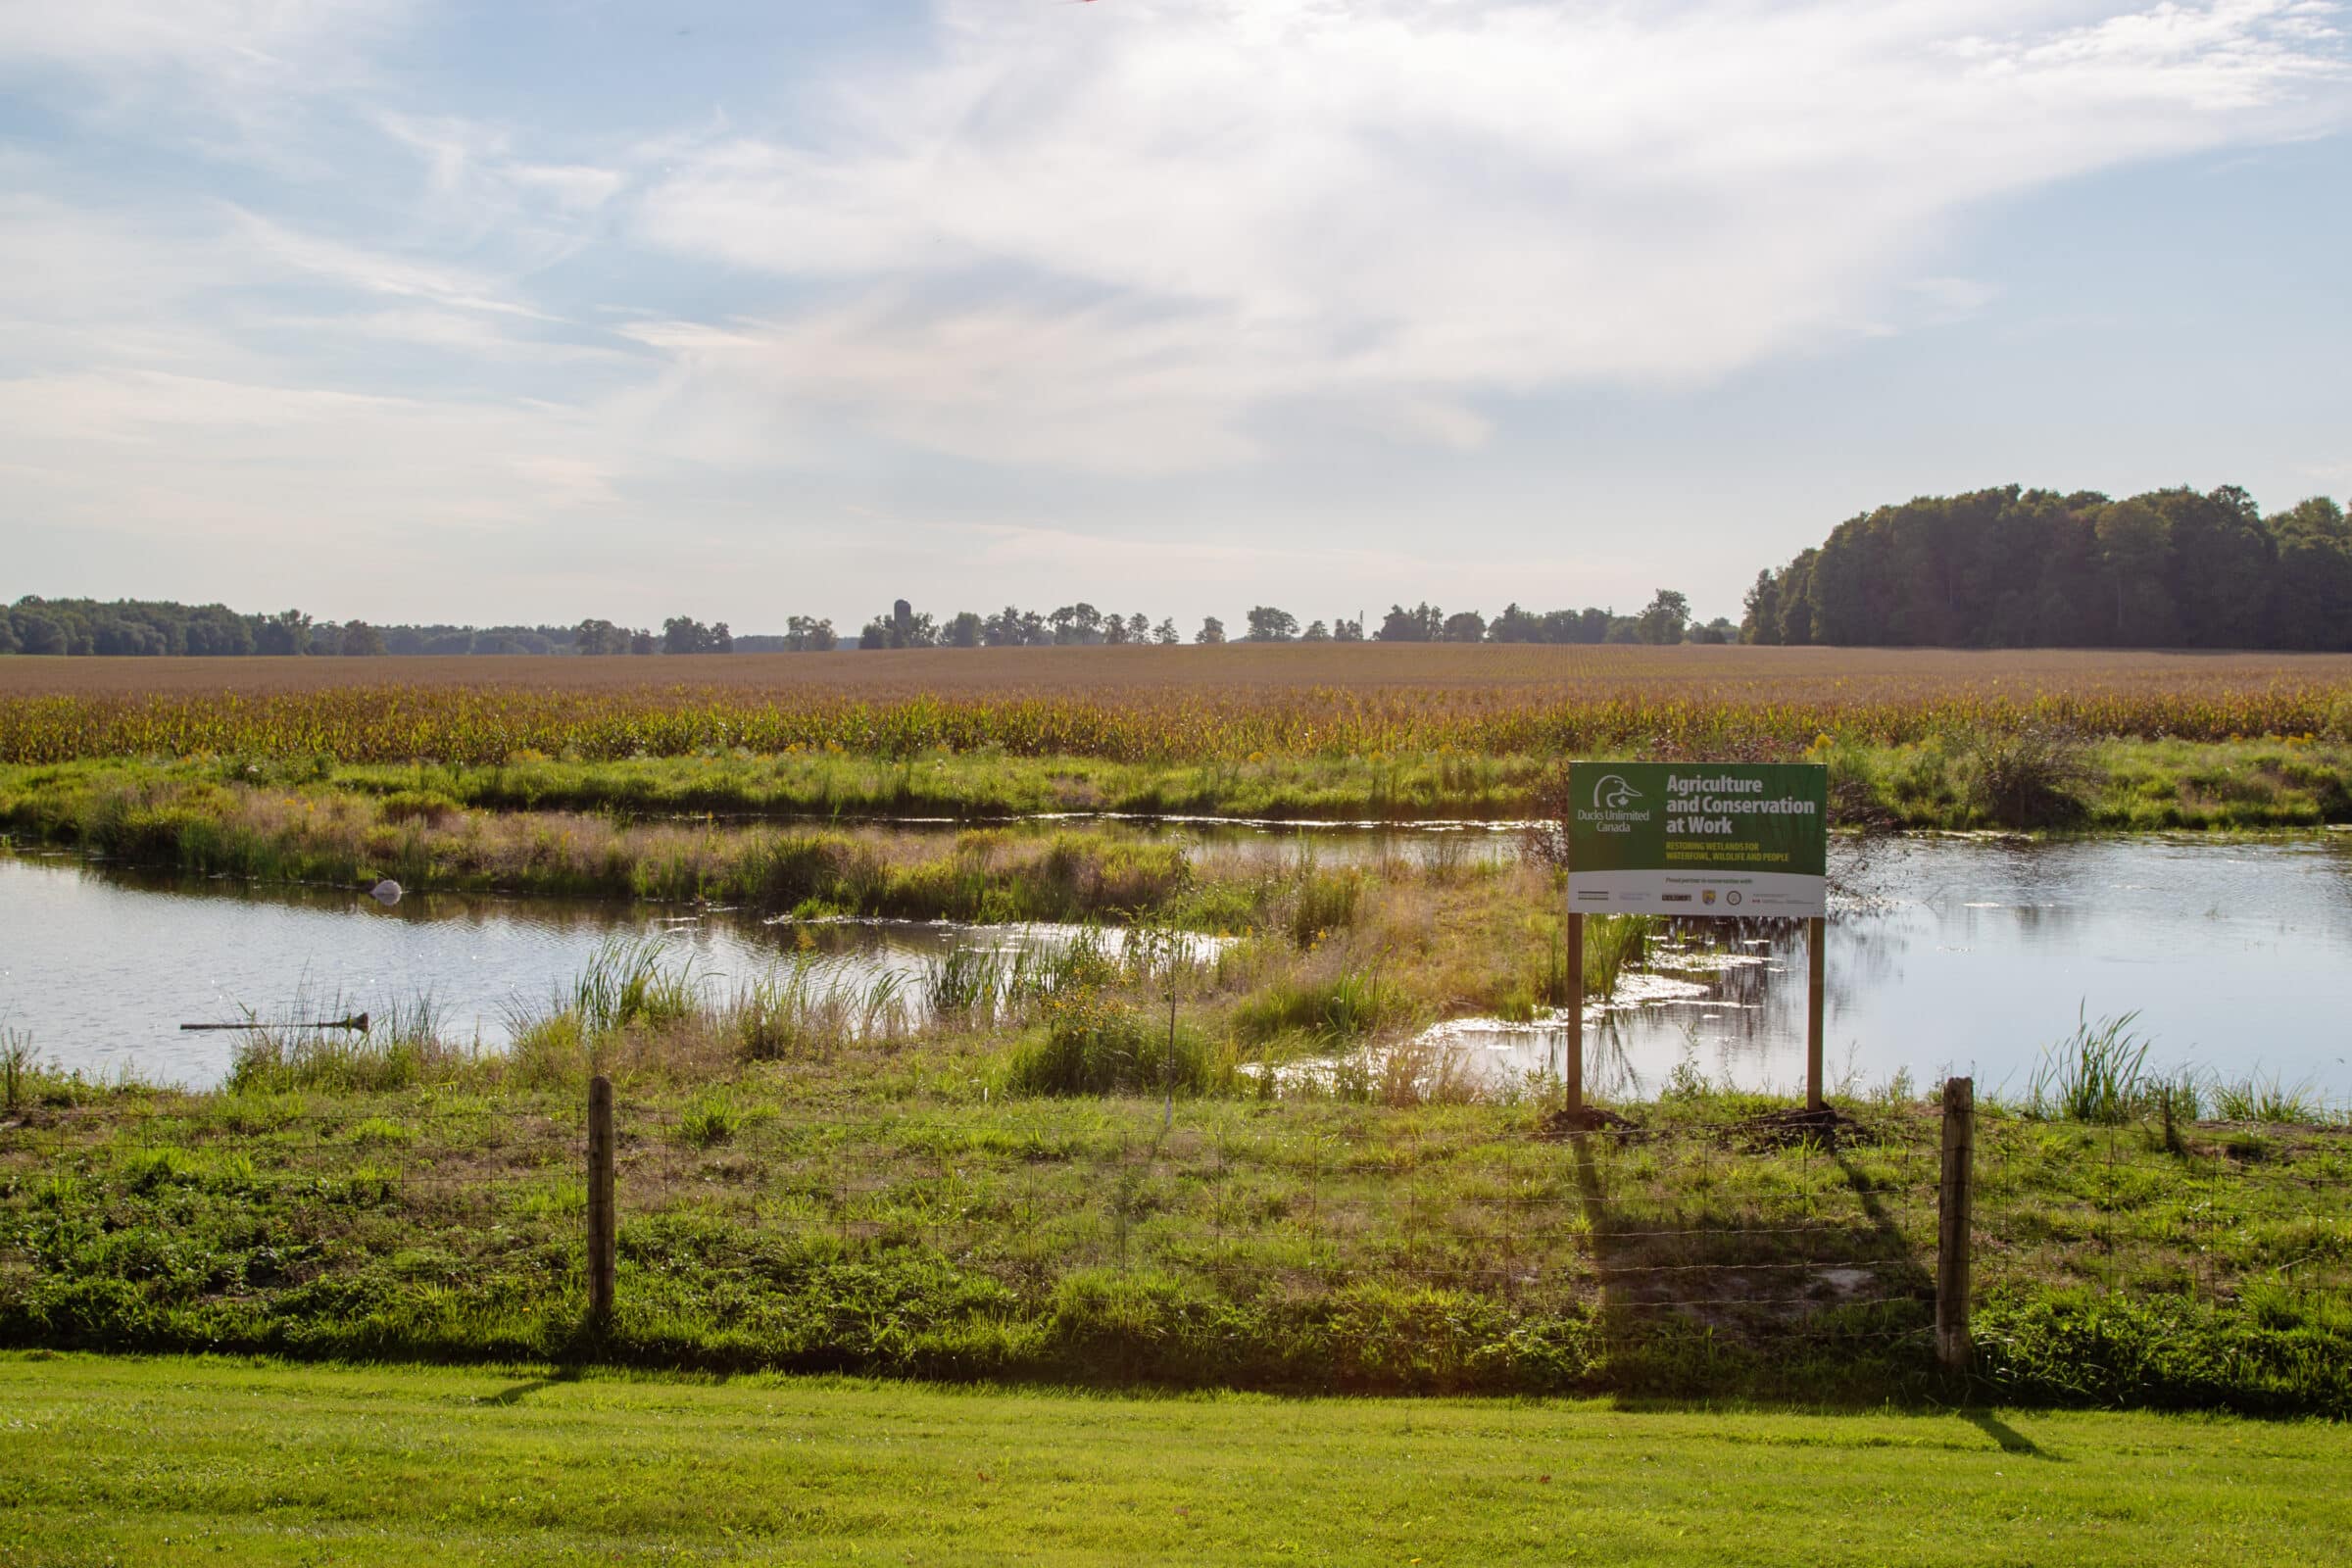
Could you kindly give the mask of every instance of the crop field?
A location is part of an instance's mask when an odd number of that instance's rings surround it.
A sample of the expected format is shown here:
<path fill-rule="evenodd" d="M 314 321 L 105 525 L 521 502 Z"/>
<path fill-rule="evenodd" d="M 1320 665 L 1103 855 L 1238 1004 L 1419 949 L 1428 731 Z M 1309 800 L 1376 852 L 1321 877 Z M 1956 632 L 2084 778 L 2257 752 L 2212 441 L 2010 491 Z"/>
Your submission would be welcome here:
<path fill-rule="evenodd" d="M 1222 695 L 1311 690 L 1503 693 L 1515 701 L 1557 702 L 1639 695 L 1744 701 L 1927 701 L 1953 697 L 2056 693 L 2223 698 L 2311 685 L 2352 690 L 2352 655 L 2077 650 L 1945 650 L 1682 646 L 1233 643 L 1221 646 L 897 651 L 632 658 L 493 657 L 0 660 L 0 697 L 34 695 L 107 696 L 233 692 L 253 696 L 376 686 L 648 694 L 678 692 L 841 697 L 879 703 L 931 695 L 1000 698 L 1021 695 L 1112 700 L 1159 690 Z"/>
<path fill-rule="evenodd" d="M 956 650 L 659 659 L 274 660 L 0 660 L 0 762 L 42 763 L 101 757 L 327 756 L 346 762 L 437 761 L 494 765 L 520 757 L 594 760 L 732 752 L 912 756 L 936 750 L 1166 763 L 1277 757 L 1533 756 L 1602 747 L 1773 755 L 1828 736 L 1880 745 L 2044 722 L 2092 735 L 2195 741 L 2341 735 L 2352 730 L 2352 657 L 1717 648 L 1291 645 L 1160 649 Z"/>

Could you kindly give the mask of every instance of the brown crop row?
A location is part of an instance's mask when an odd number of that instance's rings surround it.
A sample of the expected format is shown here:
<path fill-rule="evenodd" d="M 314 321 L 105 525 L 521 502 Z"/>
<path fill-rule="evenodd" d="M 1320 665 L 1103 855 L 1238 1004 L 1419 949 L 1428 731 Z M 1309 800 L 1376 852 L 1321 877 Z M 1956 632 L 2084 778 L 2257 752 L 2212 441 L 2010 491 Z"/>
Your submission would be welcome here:
<path fill-rule="evenodd" d="M 1196 649 L 944 651 L 695 658 L 205 661 L 0 659 L 0 761 L 224 753 L 334 756 L 351 762 L 430 759 L 490 763 L 523 751 L 596 759 L 805 747 L 900 756 L 935 748 L 1158 760 L 1266 755 L 1355 755 L 1454 750 L 1510 756 L 1637 743 L 1695 748 L 1802 745 L 1820 732 L 1896 742 L 1942 730 L 2052 720 L 2100 734 L 2194 739 L 2341 733 L 2352 726 L 2352 657 L 2077 652 L 1956 652 L 1789 649 L 1314 645 Z"/>

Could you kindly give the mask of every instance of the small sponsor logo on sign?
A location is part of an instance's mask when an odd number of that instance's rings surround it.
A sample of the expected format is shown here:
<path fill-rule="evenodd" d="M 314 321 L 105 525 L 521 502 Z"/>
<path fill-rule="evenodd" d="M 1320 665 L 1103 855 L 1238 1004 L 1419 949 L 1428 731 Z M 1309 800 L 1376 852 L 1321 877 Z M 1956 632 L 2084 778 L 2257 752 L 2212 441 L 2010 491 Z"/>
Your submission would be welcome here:
<path fill-rule="evenodd" d="M 1616 810 L 1625 808 L 1641 799 L 1641 795 L 1622 777 L 1614 773 L 1604 775 L 1596 781 L 1592 799 L 1594 808 L 1603 810 Z"/>

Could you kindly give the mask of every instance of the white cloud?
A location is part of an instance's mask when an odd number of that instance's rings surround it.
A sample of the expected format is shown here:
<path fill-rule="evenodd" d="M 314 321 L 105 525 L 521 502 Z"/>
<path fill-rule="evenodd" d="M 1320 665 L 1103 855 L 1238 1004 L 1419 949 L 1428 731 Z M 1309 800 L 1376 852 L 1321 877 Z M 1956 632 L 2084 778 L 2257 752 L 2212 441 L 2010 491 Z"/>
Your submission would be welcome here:
<path fill-rule="evenodd" d="M 325 61 L 352 59 L 411 7 L 405 0 L 74 0 L 69 5 L 34 2 L 0 8 L 0 62 L 35 61 L 92 71 L 193 70 L 208 75 L 280 87 L 328 85 L 303 77 Z"/>
<path fill-rule="evenodd" d="M 743 135 L 682 150 L 642 200 L 641 233 L 672 251 L 818 287 L 814 304 L 717 335 L 655 334 L 749 398 L 845 408 L 893 436 L 949 452 L 1125 472 L 1237 463 L 1257 451 L 1251 416 L 1296 399 L 1353 400 L 1368 428 L 1475 443 L 1479 395 L 1578 382 L 1672 384 L 1714 379 L 1772 355 L 1873 329 L 1891 311 L 1941 317 L 1981 304 L 1943 279 L 1911 286 L 1922 255 L 1968 205 L 2132 161 L 2295 136 L 2341 124 L 2347 109 L 2336 7 L 2300 0 L 2218 0 L 2126 12 L 2082 3 L 1755 4 L 1708 0 L 1668 9 L 1494 0 L 1126 0 L 1080 9 L 944 0 L 937 62 L 878 65 L 841 84 L 821 138 L 788 142 Z"/>
<path fill-rule="evenodd" d="M 1492 0 L 937 0 L 931 48 L 780 63 L 779 119 L 660 87 L 589 116 L 546 78 L 547 119 L 489 119 L 483 81 L 417 69 L 477 42 L 478 16 L 439 7 L 396 69 L 380 47 L 415 20 L 407 0 L 95 0 L 0 7 L 0 83 L 41 132 L 0 149 L 0 507 L 37 545 L 101 576 L 191 536 L 245 541 L 240 563 L 377 579 L 395 558 L 428 599 L 459 578 L 540 594 L 556 570 L 593 570 L 633 595 L 704 577 L 962 593 L 974 567 L 1080 594 L 1103 576 L 1209 596 L 1245 578 L 1492 599 L 1492 528 L 1525 528 L 1542 548 L 1509 547 L 1515 579 L 1647 578 L 1656 535 L 1579 527 L 1579 508 L 1666 518 L 1647 476 L 1594 482 L 1618 456 L 1586 430 L 1537 459 L 1540 436 L 1468 464 L 1494 428 L 1529 431 L 1513 396 L 1567 387 L 1675 391 L 1845 339 L 1971 318 L 2015 331 L 1998 295 L 1940 252 L 1970 206 L 2140 160 L 2263 146 L 2341 126 L 2348 109 L 2339 7 L 2295 0 L 2128 6 L 2128 0 L 1676 0 L 1665 6 Z M 1630 469 L 1671 461 L 1690 399 L 1642 396 Z M 936 521 L 837 527 L 851 501 Z M 1001 474 L 909 461 L 910 451 L 955 455 Z"/>
<path fill-rule="evenodd" d="M 307 114 L 312 105 L 336 103 L 366 90 L 371 79 L 369 56 L 407 22 L 414 0 L 23 0 L 0 7 L 0 81 L 44 99 L 63 114 L 118 134 L 152 134 L 163 125 L 176 150 L 222 154 L 260 167 L 316 177 L 332 174 L 331 162 L 310 141 Z"/>
<path fill-rule="evenodd" d="M 255 278 L 304 272 L 369 294 L 425 300 L 450 307 L 545 319 L 554 318 L 510 296 L 492 276 L 478 270 L 349 244 L 285 225 L 238 209 L 232 213 Z"/>

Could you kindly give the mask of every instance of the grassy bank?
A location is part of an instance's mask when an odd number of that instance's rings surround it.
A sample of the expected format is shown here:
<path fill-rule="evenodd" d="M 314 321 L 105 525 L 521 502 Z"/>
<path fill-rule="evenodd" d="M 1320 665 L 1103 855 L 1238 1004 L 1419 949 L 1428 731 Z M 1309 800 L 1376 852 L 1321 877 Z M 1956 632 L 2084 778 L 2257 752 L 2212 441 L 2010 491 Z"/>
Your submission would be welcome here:
<path fill-rule="evenodd" d="M 930 817 L 972 823 L 1057 812 L 1333 821 L 1518 820 L 1556 814 L 1560 788 L 1556 757 L 1524 754 L 1366 757 L 1280 756 L 1182 765 L 943 752 L 895 760 L 828 753 L 760 756 L 731 753 L 594 762 L 526 758 L 489 765 L 342 765 L 325 759 L 214 758 L 166 762 L 120 760 L 0 768 L 0 830 L 104 847 L 129 811 L 175 812 L 189 825 L 269 815 L 272 800 L 321 808 L 344 801 L 342 825 L 364 831 L 469 811 L 533 819 L 559 839 L 592 815 L 619 825 L 703 814 L 839 818 Z M 1848 825 L 1938 829 L 2268 829 L 2352 821 L 2352 745 L 2325 740 L 2224 741 L 2088 740 L 2038 730 L 2021 735 L 1961 732 L 1893 745 L 1832 740 L 1729 750 L 1724 757 L 1827 762 L 1833 773 L 1835 813 Z M 1640 749 L 1644 756 L 1710 755 L 1661 746 Z M 375 853 L 398 853 L 398 838 L 379 833 Z"/>
<path fill-rule="evenodd" d="M 734 905 L 775 913 L 976 921 L 1151 919 L 1210 928 L 1250 923 L 1256 913 L 1250 889 L 1204 886 L 1181 849 L 1125 832 L 971 830 L 951 834 L 810 826 L 786 829 L 667 820 L 634 823 L 611 815 L 561 811 L 507 813 L 466 809 L 438 791 L 415 790 L 378 795 L 324 788 L 289 789 L 78 768 L 0 788 L 0 824 L 30 841 L 65 845 L 120 863 L 197 876 L 223 875 L 256 881 L 367 886 L 389 876 L 410 891 L 484 892 Z"/>
<path fill-rule="evenodd" d="M 1132 1399 L 766 1377 L 714 1382 L 571 1374 L 536 1364 L 475 1370 L 299 1367 L 238 1360 L 0 1356 L 0 1561 L 70 1565 L 176 1563 L 214 1554 L 243 1563 L 583 1562 L 780 1563 L 845 1560 L 1065 1563 L 1327 1561 L 1709 1564 L 2330 1562 L 2352 1521 L 2339 1478 L 2351 1441 L 2340 1426 L 2086 1413 L 1858 1414 L 1444 1400 Z"/>
<path fill-rule="evenodd" d="M 1207 1011 L 1191 1012 L 1166 1055 L 1145 1002 L 1108 985 L 1045 996 L 1013 1019 L 914 1031 L 743 1029 L 662 1002 L 590 1015 L 507 1058 L 393 1041 L 358 1048 L 257 1042 L 226 1092 L 194 1095 L 24 1076 L 0 1133 L 0 1342 L 22 1346 L 467 1360 L 548 1357 L 719 1371 L 760 1369 L 1304 1391 L 1736 1395 L 1857 1403 L 1952 1396 L 1931 1360 L 1937 1120 L 1902 1087 L 1846 1102 L 1855 1121 L 1833 1146 L 1773 1121 L 1774 1102 L 1688 1085 L 1628 1112 L 1638 1127 L 1574 1140 L 1547 1137 L 1541 1085 L 1478 1090 L 1442 1060 L 1391 1052 L 1287 1080 L 1243 1070 Z M 2106 1125 L 2062 1120 L 2064 1096 L 2040 1107 L 1988 1107 L 1979 1130 L 1979 1391 L 2019 1401 L 2352 1414 L 2352 1135 L 2319 1128 L 2201 1124 L 2126 1096 Z M 601 1331 L 583 1319 L 581 1088 L 591 1065 L 619 1075 L 620 1310 Z"/>

